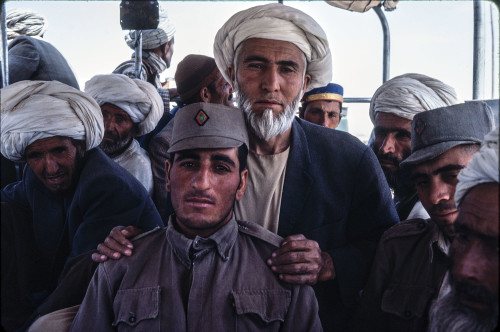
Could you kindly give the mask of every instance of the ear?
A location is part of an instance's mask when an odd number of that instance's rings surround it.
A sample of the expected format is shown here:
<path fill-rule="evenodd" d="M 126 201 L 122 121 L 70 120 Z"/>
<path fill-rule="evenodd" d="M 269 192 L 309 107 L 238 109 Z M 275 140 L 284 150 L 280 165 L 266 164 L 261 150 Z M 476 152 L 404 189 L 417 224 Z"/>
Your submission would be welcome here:
<path fill-rule="evenodd" d="M 200 91 L 200 97 L 202 101 L 207 103 L 210 102 L 211 96 L 209 89 L 207 87 L 203 87 Z"/>
<path fill-rule="evenodd" d="M 236 192 L 236 197 L 235 197 L 237 201 L 241 200 L 241 199 L 243 196 L 246 189 L 247 183 L 248 171 L 249 170 L 245 169 L 240 173 L 240 183 Z"/>
<path fill-rule="evenodd" d="M 304 77 L 303 93 L 305 93 L 311 81 L 311 75 L 306 73 Z"/>
<path fill-rule="evenodd" d="M 170 160 L 167 159 L 165 163 L 165 173 L 166 187 L 167 191 L 171 191 L 170 173 L 170 170 L 172 165 L 170 161 Z"/>
<path fill-rule="evenodd" d="M 235 83 L 235 78 L 236 72 L 235 74 L 234 66 L 232 65 L 230 65 L 227 70 L 229 77 L 231 81 L 232 82 L 229 82 L 233 88 L 235 86 L 234 81 Z"/>

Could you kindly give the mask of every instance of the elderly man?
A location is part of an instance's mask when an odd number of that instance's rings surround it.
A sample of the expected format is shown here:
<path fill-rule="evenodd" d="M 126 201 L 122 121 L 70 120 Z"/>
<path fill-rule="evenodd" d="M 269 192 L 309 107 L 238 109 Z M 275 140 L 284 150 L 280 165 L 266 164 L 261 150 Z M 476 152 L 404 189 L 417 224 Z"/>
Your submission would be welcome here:
<path fill-rule="evenodd" d="M 299 117 L 308 121 L 328 128 L 335 129 L 338 127 L 342 116 L 343 88 L 340 84 L 330 83 L 328 85 L 310 90 L 311 91 L 305 93 L 302 102 L 302 106 L 299 111 Z"/>
<path fill-rule="evenodd" d="M 450 292 L 436 302 L 431 309 L 430 324 L 430 332 L 453 331 L 468 331 L 487 332 L 497 330 L 498 324 L 498 305 L 499 261 L 498 250 L 499 228 L 499 157 L 499 132 L 497 128 L 487 135 L 479 152 L 474 155 L 468 166 L 459 173 L 455 201 L 458 208 L 458 215 L 455 225 L 455 237 L 452 243 L 450 253 L 452 264 L 449 275 L 451 287 Z"/>
<path fill-rule="evenodd" d="M 421 74 L 409 73 L 392 78 L 377 89 L 372 98 L 370 106 L 370 117 L 374 127 L 374 141 L 370 144 L 378 158 L 390 187 L 394 190 L 394 199 L 400 220 L 415 218 L 421 218 L 425 219 L 429 217 L 418 198 L 415 187 L 410 178 L 409 170 L 400 168 L 400 163 L 410 155 L 411 149 L 411 121 L 415 115 L 421 112 L 441 107 L 452 105 L 457 103 L 456 93 L 452 87 L 436 79 Z"/>
<path fill-rule="evenodd" d="M 15 330 L 54 289 L 61 271 L 70 260 L 96 247 L 115 225 L 127 224 L 147 229 L 163 224 L 143 186 L 131 175 L 112 161 L 97 147 L 101 141 L 104 131 L 101 110 L 95 101 L 87 94 L 59 82 L 22 81 L 2 89 L 1 128 L 1 154 L 13 161 L 25 160 L 27 164 L 22 181 L 5 187 L 1 193 L 1 202 L 7 202 L 14 212 L 26 211 L 27 218 L 20 220 L 15 217 L 2 220 L 2 324 L 9 329 Z"/>
<path fill-rule="evenodd" d="M 224 78 L 221 74 L 213 58 L 207 56 L 195 54 L 189 54 L 178 64 L 175 77 L 178 92 L 180 96 L 182 105 L 188 105 L 197 102 L 202 102 L 220 104 L 229 106 L 233 106 L 232 95 L 233 90 L 231 86 Z M 169 216 L 167 212 L 167 194 L 165 178 L 165 163 L 168 158 L 168 151 L 172 134 L 174 120 L 172 119 L 159 133 L 152 138 L 148 148 L 151 158 L 154 181 L 154 194 L 153 199 L 164 222 L 167 222 Z"/>
<path fill-rule="evenodd" d="M 161 98 L 154 87 L 149 83 L 136 79 L 132 79 L 124 75 L 116 74 L 96 75 L 85 84 L 85 91 L 97 101 L 102 111 L 105 130 L 103 140 L 99 146 L 110 158 L 124 168 L 142 183 L 151 196 L 153 192 L 153 179 L 150 160 L 147 152 L 141 148 L 138 141 L 134 137 L 145 135 L 154 129 L 163 114 L 163 106 Z"/>
<path fill-rule="evenodd" d="M 453 225 L 457 216 L 457 210 L 454 200 L 455 188 L 457 184 L 457 174 L 466 167 L 484 137 L 494 126 L 494 118 L 491 110 L 484 102 L 470 102 L 427 111 L 415 115 L 412 124 L 412 154 L 402 163 L 403 167 L 410 167 L 412 178 L 415 182 L 419 198 L 431 219 L 412 219 L 398 224 L 385 232 L 379 244 L 369 280 L 364 290 L 356 321 L 361 325 L 354 330 L 363 331 L 426 331 L 428 326 L 428 314 L 431 304 L 445 293 L 449 285 L 445 278 L 448 268 L 448 254 L 451 240 L 454 234 Z"/>
<path fill-rule="evenodd" d="M 321 331 L 317 303 L 312 288 L 307 285 L 290 285 L 280 280 L 267 266 L 266 260 L 279 245 L 282 239 L 254 223 L 236 220 L 233 211 L 234 203 L 244 195 L 247 176 L 246 162 L 248 143 L 243 113 L 226 106 L 202 103 L 196 103 L 185 107 L 177 115 L 173 130 L 170 158 L 167 162 L 167 185 L 176 214 L 170 217 L 167 227 L 147 233 L 133 242 L 137 249 L 133 256 L 117 261 L 109 261 L 99 266 L 70 330 L 77 331 L 153 330 L 188 331 Z"/>

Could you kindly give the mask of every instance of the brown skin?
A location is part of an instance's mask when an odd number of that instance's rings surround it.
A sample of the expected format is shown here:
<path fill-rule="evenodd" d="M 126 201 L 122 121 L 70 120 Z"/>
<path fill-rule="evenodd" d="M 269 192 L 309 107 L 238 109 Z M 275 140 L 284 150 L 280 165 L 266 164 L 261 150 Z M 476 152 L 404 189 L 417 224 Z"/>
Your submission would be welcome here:
<path fill-rule="evenodd" d="M 214 89 L 213 90 L 208 87 L 203 87 L 199 92 L 201 100 L 205 102 L 217 104 L 222 104 L 228 106 L 234 106 L 232 96 L 233 90 L 230 84 L 225 80 L 223 76 L 219 73 L 215 81 L 211 85 L 213 84 Z"/>
<path fill-rule="evenodd" d="M 76 180 L 79 170 L 79 161 L 83 156 L 85 152 L 85 143 L 77 140 L 75 146 L 73 142 L 69 137 L 54 136 L 37 140 L 28 146 L 25 150 L 25 157 L 26 161 L 37 177 L 48 189 L 54 192 L 62 192 L 72 187 Z"/>
<path fill-rule="evenodd" d="M 110 103 L 106 103 L 101 106 L 101 111 L 103 115 L 104 127 L 105 131 L 102 144 L 101 145 L 115 146 L 103 150 L 110 156 L 120 155 L 128 146 L 130 142 L 137 134 L 137 125 L 134 124 L 128 114 L 120 108 Z"/>
<path fill-rule="evenodd" d="M 341 111 L 341 106 L 340 102 L 331 100 L 315 100 L 306 104 L 305 109 L 301 109 L 299 113 L 299 117 L 308 121 L 312 123 L 332 129 L 336 129 L 340 122 L 342 116 Z"/>
<path fill-rule="evenodd" d="M 473 151 L 464 150 L 462 146 L 456 146 L 432 160 L 417 165 L 412 168 L 412 178 L 415 183 L 420 201 L 432 219 L 450 240 L 454 236 L 453 225 L 457 217 L 458 213 L 454 200 L 455 189 L 458 182 L 457 176 L 461 169 L 465 168 L 472 157 Z"/>
<path fill-rule="evenodd" d="M 451 254 L 452 264 L 451 273 L 454 280 L 465 285 L 471 285 L 467 288 L 480 287 L 492 296 L 498 303 L 499 263 L 498 247 L 499 235 L 499 183 L 486 183 L 475 186 L 465 195 L 459 208 L 459 214 L 456 221 L 456 234 L 451 247 Z M 479 313 L 483 312 L 487 314 L 491 309 L 489 304 L 476 297 L 458 291 L 458 296 L 462 304 Z"/>

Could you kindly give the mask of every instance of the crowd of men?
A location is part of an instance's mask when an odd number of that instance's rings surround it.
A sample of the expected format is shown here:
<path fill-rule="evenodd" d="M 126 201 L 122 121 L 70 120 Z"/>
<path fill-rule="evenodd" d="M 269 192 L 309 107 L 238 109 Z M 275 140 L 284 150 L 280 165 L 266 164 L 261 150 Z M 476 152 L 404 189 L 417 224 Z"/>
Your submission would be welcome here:
<path fill-rule="evenodd" d="M 63 69 L 45 77 L 25 75 L 1 91 L 1 154 L 23 171 L 2 188 L 2 248 L 1 309 L 2 327 L 9 331 L 113 331 L 117 330 L 224 331 L 492 331 L 498 324 L 498 130 L 492 110 L 483 101 L 460 103 L 452 86 L 422 74 L 403 74 L 384 83 L 373 95 L 369 110 L 375 133 L 368 146 L 337 128 L 342 117 L 343 87 L 332 81 L 332 58 L 325 32 L 311 16 L 291 7 L 275 3 L 253 7 L 234 14 L 219 30 L 214 41 L 214 57 L 190 54 L 180 62 L 175 75 L 177 89 L 163 89 L 158 75 L 169 66 L 173 53 L 175 29 L 162 9 L 158 29 L 143 31 L 142 75 L 136 76 L 133 59 L 123 63 L 112 73 L 95 74 L 82 91 L 57 76 Z M 15 11 L 8 25 L 14 39 L 9 46 L 9 56 L 19 52 L 19 45 L 40 43 L 34 36 L 43 36 L 43 19 L 38 14 Z M 137 31 L 130 31 L 125 40 L 132 49 Z M 179 94 L 181 102 L 170 112 L 170 98 Z"/>

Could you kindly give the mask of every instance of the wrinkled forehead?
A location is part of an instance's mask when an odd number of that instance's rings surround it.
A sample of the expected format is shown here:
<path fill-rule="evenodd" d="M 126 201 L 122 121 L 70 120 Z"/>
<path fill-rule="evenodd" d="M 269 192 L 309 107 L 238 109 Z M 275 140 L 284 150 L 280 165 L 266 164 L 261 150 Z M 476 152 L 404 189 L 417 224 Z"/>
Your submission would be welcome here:
<path fill-rule="evenodd" d="M 276 62 L 294 62 L 303 67 L 307 65 L 306 55 L 304 53 L 301 49 L 291 42 L 279 40 L 260 38 L 250 38 L 240 43 L 236 50 L 234 59 L 235 63 L 240 64 L 244 61 L 253 58 Z"/>
<path fill-rule="evenodd" d="M 465 196 L 461 204 L 458 208 L 459 212 L 456 223 L 467 228 L 478 235 L 490 237 L 498 237 L 499 233 L 499 183 L 484 183 L 473 187 Z"/>

